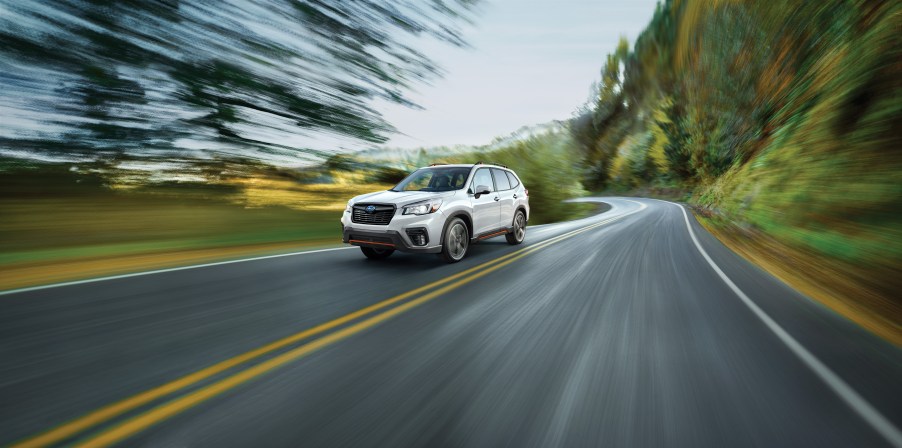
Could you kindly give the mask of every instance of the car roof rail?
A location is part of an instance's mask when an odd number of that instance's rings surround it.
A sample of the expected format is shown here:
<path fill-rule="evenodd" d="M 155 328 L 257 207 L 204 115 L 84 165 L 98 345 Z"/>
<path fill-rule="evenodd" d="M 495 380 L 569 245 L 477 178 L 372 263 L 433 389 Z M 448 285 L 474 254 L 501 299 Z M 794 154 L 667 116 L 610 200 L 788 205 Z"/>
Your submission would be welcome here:
<path fill-rule="evenodd" d="M 487 163 L 482 161 L 478 161 L 475 165 L 489 164 L 507 169 L 511 169 L 505 165 L 498 163 Z"/>

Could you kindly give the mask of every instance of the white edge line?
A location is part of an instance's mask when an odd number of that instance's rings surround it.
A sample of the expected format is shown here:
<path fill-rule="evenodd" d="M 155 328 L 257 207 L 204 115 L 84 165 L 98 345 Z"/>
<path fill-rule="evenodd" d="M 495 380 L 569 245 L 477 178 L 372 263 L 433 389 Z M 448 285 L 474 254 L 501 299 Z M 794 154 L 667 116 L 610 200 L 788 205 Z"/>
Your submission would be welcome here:
<path fill-rule="evenodd" d="M 60 287 L 77 285 L 119 279 L 192 269 L 238 263 L 243 262 L 277 258 L 300 255 L 348 249 L 353 249 L 353 245 L 344 247 L 339 247 L 305 251 L 278 254 L 229 260 L 200 264 L 183 266 L 108 276 L 42 285 L 30 287 L 0 291 L 0 296 Z"/>
<path fill-rule="evenodd" d="M 723 281 L 762 322 L 809 368 L 835 393 L 864 420 L 893 446 L 902 448 L 902 432 L 834 372 L 804 347 L 758 306 L 723 272 L 702 247 L 691 226 L 685 207 L 671 202 L 681 209 L 691 238 L 700 253 Z"/>

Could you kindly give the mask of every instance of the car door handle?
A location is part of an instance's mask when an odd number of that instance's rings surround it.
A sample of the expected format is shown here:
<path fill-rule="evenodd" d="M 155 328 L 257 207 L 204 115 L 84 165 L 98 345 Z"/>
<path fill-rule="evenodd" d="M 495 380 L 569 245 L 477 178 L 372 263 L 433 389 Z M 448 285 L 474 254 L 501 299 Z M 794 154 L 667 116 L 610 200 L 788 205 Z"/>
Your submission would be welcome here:
<path fill-rule="evenodd" d="M 513 197 L 515 199 L 518 197 L 517 194 L 514 194 Z"/>
<path fill-rule="evenodd" d="M 500 200 L 499 197 L 495 196 L 497 197 L 494 197 L 494 201 L 498 201 Z"/>

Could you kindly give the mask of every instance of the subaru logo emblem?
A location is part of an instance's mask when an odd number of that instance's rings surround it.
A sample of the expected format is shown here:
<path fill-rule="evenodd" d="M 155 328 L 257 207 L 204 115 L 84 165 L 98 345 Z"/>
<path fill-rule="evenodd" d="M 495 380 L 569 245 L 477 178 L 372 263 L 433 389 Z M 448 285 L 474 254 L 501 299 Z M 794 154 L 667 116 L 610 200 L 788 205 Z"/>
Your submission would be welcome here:
<path fill-rule="evenodd" d="M 372 205 L 370 205 L 365 208 L 366 212 L 371 214 L 372 213 L 375 211 L 376 207 Z"/>

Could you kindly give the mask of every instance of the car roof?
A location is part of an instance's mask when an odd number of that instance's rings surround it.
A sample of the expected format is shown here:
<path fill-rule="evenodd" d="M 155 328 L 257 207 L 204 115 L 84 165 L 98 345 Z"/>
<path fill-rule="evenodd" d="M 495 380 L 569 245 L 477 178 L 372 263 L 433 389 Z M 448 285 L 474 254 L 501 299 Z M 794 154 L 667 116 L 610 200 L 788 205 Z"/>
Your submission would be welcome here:
<path fill-rule="evenodd" d="M 509 168 L 504 166 L 497 165 L 491 164 L 480 163 L 476 164 L 433 164 L 428 166 L 422 167 L 419 169 L 427 168 L 446 167 L 450 167 L 454 168 L 459 167 L 463 168 L 484 167 L 494 168 L 507 170 L 510 171 L 514 171 Z"/>

